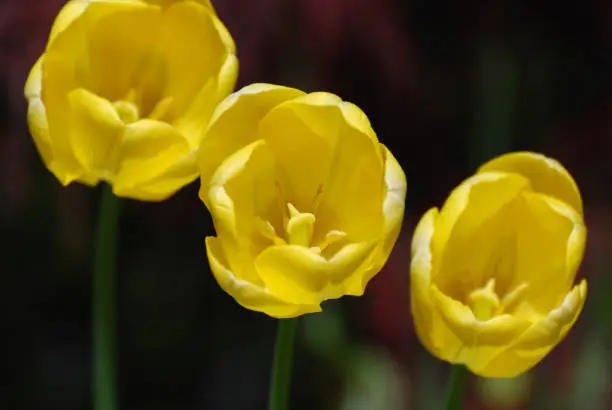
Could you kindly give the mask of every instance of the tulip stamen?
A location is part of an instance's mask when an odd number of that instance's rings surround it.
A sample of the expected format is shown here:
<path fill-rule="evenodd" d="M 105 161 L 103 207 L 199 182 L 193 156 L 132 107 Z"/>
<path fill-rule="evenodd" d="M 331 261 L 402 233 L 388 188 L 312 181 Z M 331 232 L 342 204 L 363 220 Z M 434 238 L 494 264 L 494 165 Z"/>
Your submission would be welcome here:
<path fill-rule="evenodd" d="M 274 227 L 271 223 L 260 218 L 257 218 L 256 223 L 259 232 L 263 237 L 272 241 L 274 245 L 286 245 L 285 240 L 278 236 Z"/>
<path fill-rule="evenodd" d="M 151 112 L 148 117 L 154 120 L 158 120 L 162 121 L 168 118 L 168 115 L 173 102 L 173 97 L 166 97 L 160 101 L 156 104 Z"/>
<path fill-rule="evenodd" d="M 516 287 L 502 298 L 501 306 L 504 311 L 508 311 L 516 307 L 521 301 L 525 299 L 528 287 L 528 283 L 522 283 Z"/>
<path fill-rule="evenodd" d="M 478 289 L 470 293 L 468 298 L 470 307 L 476 319 L 481 321 L 485 321 L 490 319 L 496 315 L 501 307 L 500 300 L 494 289 L 495 287 L 495 279 L 491 278 L 484 287 Z"/>

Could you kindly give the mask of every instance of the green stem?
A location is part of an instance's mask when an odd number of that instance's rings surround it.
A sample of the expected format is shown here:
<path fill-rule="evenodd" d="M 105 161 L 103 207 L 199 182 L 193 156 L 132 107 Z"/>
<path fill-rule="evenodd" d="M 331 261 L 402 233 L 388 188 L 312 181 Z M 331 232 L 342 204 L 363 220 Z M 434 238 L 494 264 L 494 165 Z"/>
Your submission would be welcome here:
<path fill-rule="evenodd" d="M 98 220 L 93 285 L 93 341 L 94 345 L 93 356 L 93 386 L 94 410 L 114 410 L 118 408 L 117 402 L 116 369 L 116 295 L 115 270 L 116 236 L 120 207 L 120 200 L 112 194 L 111 186 L 104 186 L 101 201 Z"/>
<path fill-rule="evenodd" d="M 289 401 L 293 357 L 294 343 L 298 320 L 296 317 L 292 319 L 283 319 L 279 321 L 274 356 L 272 375 L 270 387 L 268 410 L 287 410 Z"/>
<path fill-rule="evenodd" d="M 459 365 L 453 365 L 446 399 L 446 403 L 445 410 L 458 410 L 462 408 L 463 399 L 466 389 L 469 371 L 463 366 Z"/>

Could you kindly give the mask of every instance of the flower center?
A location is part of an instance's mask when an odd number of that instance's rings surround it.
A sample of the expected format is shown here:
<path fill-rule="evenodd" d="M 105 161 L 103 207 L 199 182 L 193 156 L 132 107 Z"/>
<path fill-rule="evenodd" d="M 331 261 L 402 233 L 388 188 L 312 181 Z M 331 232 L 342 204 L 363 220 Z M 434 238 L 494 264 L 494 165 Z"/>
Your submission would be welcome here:
<path fill-rule="evenodd" d="M 484 287 L 475 290 L 470 293 L 468 297 L 468 303 L 476 319 L 481 321 L 485 321 L 510 310 L 516 307 L 519 303 L 525 299 L 528 285 L 524 283 L 516 287 L 505 295 L 501 300 L 495 291 L 495 279 L 491 277 Z"/>
<path fill-rule="evenodd" d="M 312 244 L 316 218 L 313 213 L 305 212 L 300 212 L 293 204 L 288 202 L 286 204 L 287 214 L 283 216 L 284 234 L 280 238 L 273 225 L 267 221 L 260 220 L 259 225 L 259 230 L 263 236 L 273 241 L 274 245 L 295 245 L 309 248 L 312 251 L 319 254 L 326 250 L 333 250 L 332 245 L 338 245 L 347 236 L 344 231 L 336 230 L 331 230 L 325 235 L 324 239 L 315 245 Z"/>
<path fill-rule="evenodd" d="M 136 102 L 140 99 L 136 90 L 132 87 L 124 97 L 114 102 L 113 105 L 120 119 L 126 124 L 130 124 L 135 122 L 144 117 L 154 120 L 164 121 L 168 120 L 169 115 L 173 100 L 171 97 L 164 98 L 154 104 L 151 113 L 141 112 L 141 106 Z"/>

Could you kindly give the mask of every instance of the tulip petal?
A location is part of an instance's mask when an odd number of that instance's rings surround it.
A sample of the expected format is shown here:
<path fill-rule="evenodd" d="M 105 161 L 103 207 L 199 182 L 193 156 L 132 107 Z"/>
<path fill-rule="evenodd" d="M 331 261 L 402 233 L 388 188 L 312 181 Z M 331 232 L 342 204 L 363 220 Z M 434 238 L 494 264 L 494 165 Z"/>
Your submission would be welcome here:
<path fill-rule="evenodd" d="M 140 3 L 121 3 L 111 6 L 107 3 L 101 4 L 92 3 L 83 16 L 87 26 L 88 54 L 82 56 L 73 54 L 72 58 L 89 58 L 90 74 L 92 83 L 90 87 L 96 90 L 99 94 L 112 101 L 125 98 L 131 88 L 134 87 L 138 68 L 149 54 L 158 40 L 162 17 L 158 8 Z"/>
<path fill-rule="evenodd" d="M 167 198 L 169 192 L 173 192 L 197 179 L 197 169 L 195 166 L 196 154 L 195 150 L 191 150 L 186 154 L 177 159 L 165 172 L 138 186 L 131 187 L 131 193 L 130 197 L 137 198 L 148 198 L 147 201 L 159 201 Z"/>
<path fill-rule="evenodd" d="M 200 192 L 200 198 L 206 203 L 209 183 L 216 169 L 227 156 L 256 140 L 258 123 L 273 107 L 287 100 L 305 94 L 297 89 L 265 84 L 251 84 L 234 93 L 219 104 L 214 113 L 204 139 L 199 149 L 198 160 L 198 165 L 200 169 L 202 188 Z"/>
<path fill-rule="evenodd" d="M 342 117 L 338 105 L 341 100 L 337 97 L 327 93 L 313 93 L 284 102 L 272 109 L 259 123 L 258 136 L 266 141 L 277 159 L 279 169 L 277 175 L 283 196 L 301 212 L 316 212 L 315 201 L 329 175 Z M 325 228 L 325 233 L 332 229 Z"/>
<path fill-rule="evenodd" d="M 89 1 L 68 1 L 62 8 L 55 19 L 50 34 L 48 42 L 50 44 L 56 38 L 58 34 L 65 30 L 72 22 L 82 14 L 89 5 Z"/>
<path fill-rule="evenodd" d="M 384 266 L 396 242 L 401 230 L 404 213 L 404 207 L 406 191 L 406 180 L 404 172 L 399 164 L 387 148 L 383 146 L 383 151 L 385 154 L 385 187 L 386 193 L 383 205 L 384 222 L 383 225 L 383 239 L 360 269 L 349 277 L 345 284 L 346 294 L 355 296 L 359 296 L 363 295 L 367 284 Z"/>
<path fill-rule="evenodd" d="M 182 132 L 187 137 L 189 142 L 194 149 L 199 149 L 211 116 L 220 101 L 226 96 L 230 94 L 235 85 L 238 73 L 238 62 L 237 58 L 234 54 L 230 54 L 221 69 L 218 78 L 211 79 L 198 93 L 195 97 L 193 102 L 183 115 L 182 115 L 174 122 L 174 126 Z"/>
<path fill-rule="evenodd" d="M 24 92 L 29 104 L 27 113 L 28 125 L 38 151 L 47 167 L 52 163 L 53 155 L 45 106 L 42 102 L 40 97 L 41 93 L 42 79 L 42 66 L 43 56 L 35 64 L 31 70 L 26 83 Z"/>
<path fill-rule="evenodd" d="M 150 4 L 157 5 L 163 8 L 166 8 L 172 5 L 178 1 L 176 0 L 144 0 L 145 2 Z M 203 6 L 211 12 L 215 12 L 210 0 L 190 0 L 196 2 Z"/>
<path fill-rule="evenodd" d="M 210 79 L 217 75 L 226 61 L 228 54 L 234 54 L 233 42 L 227 44 L 228 36 L 220 36 L 218 29 L 220 24 L 216 16 L 209 8 L 192 1 L 175 2 L 163 12 L 163 23 L 161 29 L 161 49 L 166 61 L 167 72 L 166 97 L 171 97 L 173 101 L 173 110 L 179 113 L 184 113 L 194 101 L 198 93 Z"/>
<path fill-rule="evenodd" d="M 109 101 L 94 94 L 84 89 L 78 89 L 71 92 L 68 97 L 71 115 L 70 126 L 70 139 L 74 155 L 84 169 L 102 178 L 111 179 L 111 174 L 115 163 L 117 151 L 120 143 L 124 125 L 113 106 Z"/>
<path fill-rule="evenodd" d="M 119 165 L 113 186 L 115 194 L 145 200 L 161 200 L 171 195 L 183 186 L 185 181 L 189 182 L 197 177 L 197 171 L 194 163 L 192 163 L 191 172 L 184 177 L 174 180 L 179 184 L 166 186 L 167 192 L 152 192 L 147 195 L 147 184 L 151 181 L 169 171 L 182 158 L 188 155 L 190 148 L 184 137 L 173 127 L 167 123 L 144 119 L 126 126 L 123 136 L 123 142 L 119 156 Z"/>
<path fill-rule="evenodd" d="M 488 320 L 483 321 L 476 319 L 470 308 L 462 303 L 444 294 L 433 284 L 431 288 L 434 305 L 445 322 L 454 333 L 463 343 L 466 347 L 479 346 L 502 346 L 515 339 L 524 331 L 528 328 L 530 322 L 521 318 L 507 314 L 498 315 Z"/>
<path fill-rule="evenodd" d="M 359 132 L 364 134 L 368 136 L 374 143 L 378 143 L 378 139 L 374 131 L 368 118 L 365 114 L 359 107 L 352 103 L 343 101 L 340 105 L 340 108 L 345 119 L 350 126 Z"/>
<path fill-rule="evenodd" d="M 238 303 L 248 309 L 263 312 L 273 317 L 280 318 L 285 318 L 299 316 L 306 313 L 318 312 L 322 310 L 318 304 L 297 304 L 284 302 L 266 290 L 250 282 L 239 279 L 226 267 L 225 258 L 218 239 L 213 237 L 207 237 L 206 242 L 207 254 L 212 272 L 222 289 L 232 296 Z"/>
<path fill-rule="evenodd" d="M 442 355 L 442 345 L 435 342 L 433 338 L 434 318 L 434 314 L 437 314 L 434 309 L 430 289 L 431 285 L 432 259 L 430 245 L 438 212 L 437 208 L 433 208 L 426 212 L 419 222 L 414 232 L 412 241 L 410 273 L 411 283 L 411 308 L 415 324 L 416 332 L 420 340 L 427 348 L 438 356 Z"/>
<path fill-rule="evenodd" d="M 567 296 L 560 306 L 548 315 L 532 325 L 527 331 L 512 344 L 497 355 L 482 368 L 477 369 L 476 373 L 484 377 L 513 377 L 528 370 L 537 364 L 562 340 L 578 318 L 586 298 L 587 287 L 586 282 L 582 280 Z"/>
<path fill-rule="evenodd" d="M 365 292 L 366 286 L 373 277 L 381 271 L 388 258 L 388 254 L 385 254 L 386 251 L 384 242 L 379 242 L 368 255 L 362 265 L 358 269 L 345 279 L 343 284 L 340 288 L 345 295 L 362 296 Z"/>
<path fill-rule="evenodd" d="M 87 55 L 86 38 L 82 21 L 77 19 L 56 36 L 52 44 L 49 44 L 46 52 L 40 60 L 42 65 L 40 84 L 34 69 L 26 85 L 26 95 L 39 95 L 45 108 L 48 128 L 53 150 L 53 172 L 64 186 L 77 179 L 82 180 L 85 171 L 75 157 L 71 143 L 71 131 L 70 127 L 71 113 L 68 96 L 70 92 L 81 87 L 82 80 L 88 78 L 88 68 L 86 64 L 74 64 L 74 58 L 71 54 L 75 53 L 81 55 Z"/>
<path fill-rule="evenodd" d="M 405 201 L 407 186 L 406 177 L 400 165 L 390 151 L 384 146 L 385 160 L 385 168 L 384 179 L 386 192 L 383 204 L 383 212 L 384 218 L 383 233 L 385 240 L 383 251 L 385 260 L 391 252 L 401 229 L 404 213 Z"/>
<path fill-rule="evenodd" d="M 27 118 L 29 128 L 34 140 L 37 149 L 47 167 L 50 167 L 53 161 L 53 155 L 45 108 L 40 98 L 35 98 L 30 100 L 28 107 Z"/>
<path fill-rule="evenodd" d="M 366 241 L 375 238 L 385 238 L 389 233 L 386 229 L 391 226 L 385 225 L 386 221 L 393 223 L 397 221 L 387 220 L 384 211 L 390 211 L 384 208 L 387 190 L 385 178 L 390 177 L 400 191 L 396 193 L 402 194 L 402 172 L 391 165 L 387 176 L 383 155 L 383 147 L 369 136 L 353 127 L 344 125 L 340 130 L 327 178 L 323 185 L 317 215 L 319 223 L 314 235 L 315 241 L 325 232 L 335 229 L 346 232 L 350 240 L 356 242 Z M 399 217 L 400 209 L 396 208 L 397 213 L 392 218 Z M 396 201 L 393 206 L 398 205 Z"/>
<path fill-rule="evenodd" d="M 318 304 L 327 299 L 338 298 L 344 294 L 344 290 L 334 289 L 333 285 L 349 277 L 357 270 L 367 257 L 372 248 L 372 243 L 360 243 L 347 245 L 329 260 L 307 248 L 295 245 L 285 245 L 268 247 L 256 258 L 255 263 L 256 270 L 268 289 L 280 298 L 301 304 Z"/>
<path fill-rule="evenodd" d="M 221 236 L 228 235 L 248 243 L 252 240 L 251 234 L 258 230 L 256 223 L 257 218 L 269 221 L 282 234 L 281 225 L 282 205 L 277 202 L 274 178 L 274 160 L 271 156 L 264 140 L 258 140 L 230 155 L 217 169 L 211 180 L 206 202 L 215 220 L 215 227 Z"/>
<path fill-rule="evenodd" d="M 487 172 L 494 171 L 501 172 L 518 173 L 529 179 L 532 186 L 535 191 L 555 197 L 566 202 L 573 207 L 578 213 L 582 215 L 583 210 L 581 197 L 577 186 L 574 180 L 564 167 L 557 161 L 540 154 L 529 152 L 516 152 L 500 156 L 490 161 L 481 167 L 478 172 Z"/>
<path fill-rule="evenodd" d="M 574 209 L 562 202 L 552 197 L 534 193 L 525 193 L 523 197 L 524 209 L 514 223 L 518 224 L 516 241 L 517 251 L 516 268 L 510 290 L 522 283 L 528 284 L 527 299 L 529 306 L 540 312 L 548 312 L 557 306 L 570 289 L 575 277 L 576 271 L 584 250 L 586 232 L 580 216 Z"/>
<path fill-rule="evenodd" d="M 556 345 L 576 321 L 581 311 L 586 299 L 587 289 L 587 283 L 583 279 L 579 284 L 574 287 L 566 296 L 558 307 L 554 309 L 547 315 L 535 323 L 517 341 L 513 347 L 520 350 L 527 350 L 536 349 L 552 345 Z"/>
<path fill-rule="evenodd" d="M 473 290 L 484 285 L 484 278 L 496 273 L 492 270 L 499 270 L 500 258 L 510 258 L 503 264 L 511 264 L 513 255 L 503 249 L 504 245 L 512 246 L 513 210 L 512 205 L 521 193 L 529 189 L 529 181 L 518 174 L 491 173 L 487 172 L 476 175 L 466 180 L 453 191 L 444 205 L 437 220 L 435 233 L 432 239 L 432 251 L 434 261 L 438 261 L 432 276 L 432 281 L 447 295 L 458 297 L 464 290 Z M 499 243 L 504 239 L 509 243 Z M 499 238 L 493 242 L 492 237 Z"/>
<path fill-rule="evenodd" d="M 24 95 L 28 100 L 36 98 L 41 98 L 42 78 L 42 66 L 44 58 L 44 54 L 35 63 L 30 71 L 24 87 Z"/>

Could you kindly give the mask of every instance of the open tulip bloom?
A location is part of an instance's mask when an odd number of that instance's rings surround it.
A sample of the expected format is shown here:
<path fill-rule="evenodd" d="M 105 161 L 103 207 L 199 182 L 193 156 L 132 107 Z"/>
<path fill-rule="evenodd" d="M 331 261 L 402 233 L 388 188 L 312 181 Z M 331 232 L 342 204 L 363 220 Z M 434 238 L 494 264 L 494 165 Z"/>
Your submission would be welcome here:
<path fill-rule="evenodd" d="M 216 109 L 200 150 L 201 198 L 210 210 L 218 237 L 206 239 L 208 257 L 212 270 L 221 287 L 245 307 L 279 318 L 293 317 L 320 310 L 321 302 L 346 295 L 361 295 L 370 279 L 382 268 L 398 236 L 403 218 L 406 183 L 403 171 L 390 152 L 378 140 L 365 114 L 355 106 L 327 93 L 306 94 L 296 89 L 264 84 L 253 84 L 231 95 Z"/>
<path fill-rule="evenodd" d="M 451 194 L 440 211 L 434 207 L 423 216 L 415 231 L 412 246 L 411 283 L 411 307 L 418 336 L 429 351 L 442 360 L 467 366 L 472 372 L 485 377 L 512 377 L 526 371 L 535 365 L 559 343 L 578 318 L 586 297 L 587 286 L 584 280 L 574 287 L 574 280 L 584 252 L 586 236 L 581 197 L 574 181 L 567 171 L 556 161 L 538 154 L 519 152 L 501 156 L 485 164 L 476 174 L 459 185 Z"/>
<path fill-rule="evenodd" d="M 197 178 L 195 153 L 212 112 L 218 103 L 232 91 L 236 80 L 238 65 L 232 39 L 207 0 L 193 1 L 168 0 L 148 1 L 129 0 L 99 1 L 72 0 L 66 4 L 56 19 L 45 51 L 33 68 L 26 84 L 25 93 L 29 103 L 28 120 L 35 143 L 46 165 L 64 186 L 76 180 L 92 186 L 102 180 L 111 184 L 116 195 L 141 200 L 159 200 L 167 198 L 183 186 Z"/>

